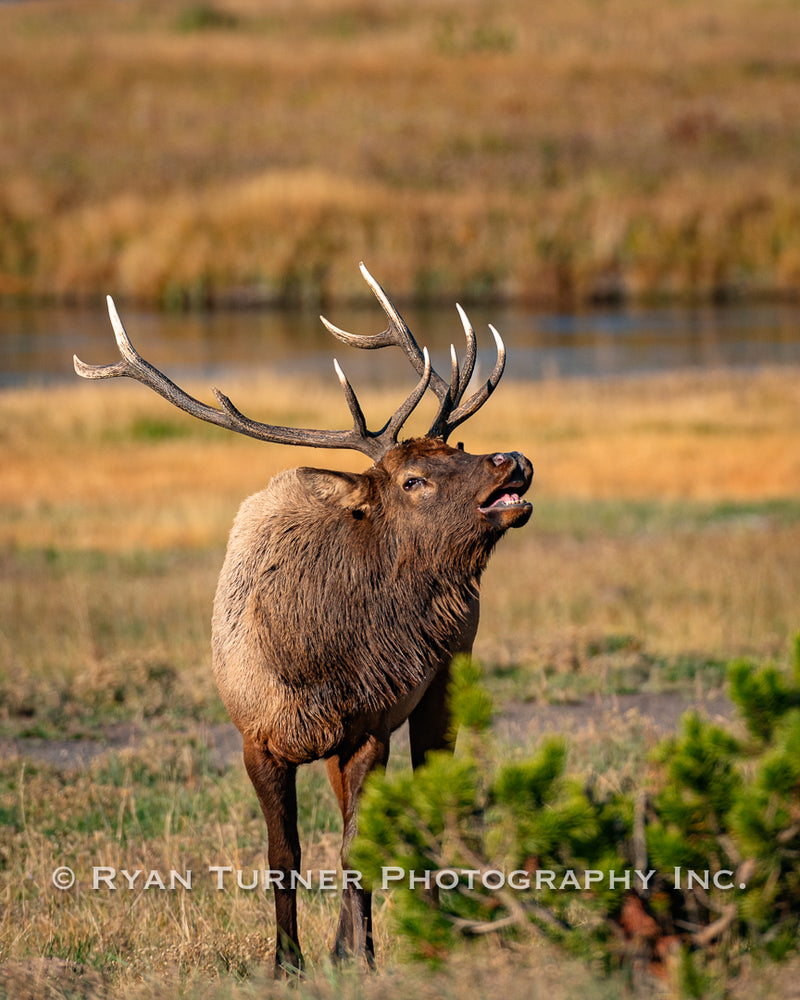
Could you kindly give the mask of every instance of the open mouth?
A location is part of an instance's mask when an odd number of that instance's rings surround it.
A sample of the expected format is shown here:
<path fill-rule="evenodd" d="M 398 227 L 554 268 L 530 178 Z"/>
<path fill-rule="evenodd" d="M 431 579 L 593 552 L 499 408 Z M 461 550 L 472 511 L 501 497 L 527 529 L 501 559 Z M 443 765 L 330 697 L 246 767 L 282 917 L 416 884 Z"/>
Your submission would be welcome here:
<path fill-rule="evenodd" d="M 508 509 L 530 507 L 530 503 L 520 497 L 519 493 L 515 491 L 515 484 L 509 484 L 493 492 L 487 499 L 486 503 L 479 507 L 479 511 L 484 514 L 494 511 L 498 511 Z M 521 483 L 518 488 L 523 489 Z"/>

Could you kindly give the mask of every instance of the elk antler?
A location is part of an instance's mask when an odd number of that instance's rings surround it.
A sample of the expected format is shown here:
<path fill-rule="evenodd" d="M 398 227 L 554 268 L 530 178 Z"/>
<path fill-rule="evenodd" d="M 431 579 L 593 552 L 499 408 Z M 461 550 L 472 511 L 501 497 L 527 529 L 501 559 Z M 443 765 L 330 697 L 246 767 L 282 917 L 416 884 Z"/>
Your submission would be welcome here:
<path fill-rule="evenodd" d="M 363 413 L 353 390 L 337 361 L 334 365 L 353 419 L 353 429 L 335 431 L 300 429 L 273 425 L 255 421 L 241 413 L 226 395 L 212 387 L 221 409 L 203 403 L 191 396 L 138 354 L 131 344 L 112 299 L 109 295 L 107 300 L 110 319 L 122 359 L 117 363 L 104 366 L 90 365 L 73 356 L 75 372 L 86 379 L 101 379 L 125 376 L 133 378 L 152 389 L 180 409 L 197 418 L 257 439 L 276 443 L 328 448 L 355 449 L 377 461 L 396 444 L 398 433 L 423 396 L 431 379 L 432 371 L 427 349 L 421 352 L 420 379 L 413 391 L 380 431 L 372 432 L 367 429 Z"/>
<path fill-rule="evenodd" d="M 497 360 L 489 379 L 465 402 L 461 402 L 473 373 L 477 351 L 474 331 L 461 305 L 457 307 L 467 339 L 466 356 L 461 370 L 455 348 L 451 345 L 452 374 L 449 385 L 432 369 L 427 348 L 421 350 L 402 317 L 362 262 L 359 269 L 389 318 L 389 327 L 381 333 L 370 336 L 353 335 L 320 318 L 328 330 L 342 342 L 359 348 L 372 349 L 395 345 L 401 347 L 420 377 L 415 389 L 379 431 L 368 431 L 357 397 L 337 361 L 334 366 L 353 419 L 353 429 L 332 431 L 291 428 L 258 422 L 242 414 L 229 398 L 216 388 L 211 388 L 222 409 L 203 403 L 191 396 L 138 354 L 131 344 L 111 297 L 107 297 L 109 315 L 122 359 L 114 364 L 103 366 L 89 365 L 74 357 L 75 372 L 84 378 L 97 379 L 127 376 L 139 381 L 161 395 L 175 406 L 197 418 L 260 440 L 284 444 L 357 450 L 377 461 L 396 444 L 399 432 L 430 386 L 439 399 L 439 409 L 426 436 L 447 438 L 452 431 L 481 407 L 497 386 L 505 365 L 505 348 L 498 332 L 490 325 L 497 346 Z"/>
<path fill-rule="evenodd" d="M 465 402 L 461 402 L 473 373 L 477 353 L 475 332 L 463 309 L 456 305 L 466 336 L 467 348 L 463 367 L 460 371 L 456 348 L 451 344 L 451 381 L 449 386 L 435 370 L 431 370 L 429 383 L 440 402 L 439 410 L 426 436 L 447 438 L 456 427 L 475 413 L 486 401 L 497 386 L 505 366 L 505 347 L 497 330 L 490 324 L 497 348 L 497 359 L 493 370 L 486 382 Z M 375 349 L 393 345 L 401 347 L 418 374 L 422 375 L 429 365 L 427 350 L 421 350 L 403 319 L 380 285 L 372 276 L 362 261 L 360 265 L 361 273 L 381 305 L 389 320 L 389 327 L 379 334 L 362 336 L 353 334 L 336 327 L 324 318 L 320 318 L 331 334 L 348 345 L 364 349 Z"/>

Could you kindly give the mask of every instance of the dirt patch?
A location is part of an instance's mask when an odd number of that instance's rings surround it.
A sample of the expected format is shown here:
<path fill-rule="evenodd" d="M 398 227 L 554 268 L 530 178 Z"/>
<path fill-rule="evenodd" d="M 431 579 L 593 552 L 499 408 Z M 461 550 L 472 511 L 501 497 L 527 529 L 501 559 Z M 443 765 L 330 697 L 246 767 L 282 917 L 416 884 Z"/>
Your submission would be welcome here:
<path fill-rule="evenodd" d="M 561 734 L 568 738 L 581 734 L 599 732 L 636 713 L 642 722 L 657 737 L 665 736 L 676 731 L 679 727 L 681 717 L 689 710 L 696 710 L 714 722 L 730 722 L 735 711 L 729 699 L 722 695 L 708 698 L 696 699 L 684 694 L 672 693 L 605 695 L 574 704 L 540 706 L 532 704 L 507 705 L 495 724 L 498 738 L 506 742 L 525 745 L 534 744 L 546 734 Z"/>
<path fill-rule="evenodd" d="M 123 724 L 106 729 L 100 738 L 49 739 L 34 737 L 0 738 L 0 754 L 4 759 L 18 758 L 22 761 L 42 763 L 67 771 L 85 768 L 95 759 L 111 752 L 139 750 L 153 739 L 153 730 L 136 724 Z M 222 772 L 241 755 L 241 736 L 232 724 L 218 724 L 199 731 L 193 730 L 191 736 L 193 740 L 202 739 L 206 741 L 211 769 Z M 169 738 L 174 741 L 180 734 L 171 733 Z"/>

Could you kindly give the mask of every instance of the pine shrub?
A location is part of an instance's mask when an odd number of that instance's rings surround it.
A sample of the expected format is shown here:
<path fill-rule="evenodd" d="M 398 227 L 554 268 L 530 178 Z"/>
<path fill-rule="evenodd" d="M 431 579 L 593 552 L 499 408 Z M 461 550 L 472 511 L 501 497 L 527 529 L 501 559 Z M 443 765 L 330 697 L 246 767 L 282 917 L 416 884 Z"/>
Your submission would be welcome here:
<path fill-rule="evenodd" d="M 475 664 L 463 657 L 454 663 L 452 707 L 466 744 L 456 755 L 436 753 L 413 775 L 371 778 L 364 796 L 352 862 L 373 886 L 392 890 L 397 927 L 413 956 L 438 963 L 465 938 L 488 934 L 514 937 L 538 932 L 610 970 L 623 965 L 639 976 L 674 970 L 686 995 L 701 995 L 710 981 L 725 982 L 746 954 L 765 960 L 780 959 L 797 947 L 800 927 L 800 636 L 794 641 L 794 671 L 738 660 L 728 665 L 729 691 L 741 721 L 724 729 L 693 712 L 685 714 L 678 734 L 659 743 L 642 772 L 617 788 L 569 772 L 569 748 L 563 739 L 547 738 L 531 759 L 497 763 L 487 733 L 492 707 Z"/>

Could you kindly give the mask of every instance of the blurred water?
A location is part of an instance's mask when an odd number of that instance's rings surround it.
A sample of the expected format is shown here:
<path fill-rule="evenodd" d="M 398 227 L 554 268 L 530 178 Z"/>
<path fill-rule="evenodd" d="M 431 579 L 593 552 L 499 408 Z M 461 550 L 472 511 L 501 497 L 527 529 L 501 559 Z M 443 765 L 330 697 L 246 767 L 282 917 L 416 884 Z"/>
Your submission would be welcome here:
<path fill-rule="evenodd" d="M 800 305 L 783 304 L 742 306 L 644 309 L 624 308 L 571 313 L 533 312 L 509 307 L 474 307 L 468 311 L 479 337 L 479 363 L 486 371 L 494 362 L 494 344 L 487 325 L 491 322 L 500 330 L 508 348 L 507 379 L 586 376 L 601 377 L 690 368 L 742 367 L 800 362 Z M 335 341 L 312 312 L 280 309 L 169 314 L 121 308 L 122 317 L 134 345 L 150 361 L 174 376 L 222 376 L 262 368 L 284 372 L 308 372 L 333 378 L 332 359 L 337 356 L 351 379 L 379 384 L 408 381 L 409 367 L 397 351 L 358 352 Z M 0 387 L 73 380 L 72 353 L 90 363 L 107 364 L 119 359 L 105 308 L 85 309 L 0 304 Z M 402 310 L 420 345 L 428 345 L 439 372 L 449 373 L 449 345 L 452 340 L 463 354 L 463 333 L 455 309 L 407 309 Z M 331 321 L 356 333 L 374 333 L 385 326 L 380 308 L 334 307 L 327 312 Z"/>

